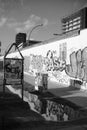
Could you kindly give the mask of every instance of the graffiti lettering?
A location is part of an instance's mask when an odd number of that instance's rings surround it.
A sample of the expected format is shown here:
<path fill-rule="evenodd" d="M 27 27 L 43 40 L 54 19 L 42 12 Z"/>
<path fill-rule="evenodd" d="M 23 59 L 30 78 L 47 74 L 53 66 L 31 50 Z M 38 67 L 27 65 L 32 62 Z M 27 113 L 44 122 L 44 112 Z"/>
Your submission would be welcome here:
<path fill-rule="evenodd" d="M 87 81 L 87 47 L 82 50 L 80 48 L 77 52 L 73 52 L 70 56 L 70 65 L 66 65 L 66 69 L 65 70 L 68 75 L 75 78 L 78 78 L 84 81 Z"/>
<path fill-rule="evenodd" d="M 25 56 L 24 61 L 24 70 L 27 71 L 29 70 L 30 62 L 30 57 L 29 56 Z"/>
<path fill-rule="evenodd" d="M 56 51 L 52 51 L 50 50 L 48 51 L 46 56 L 48 60 L 47 61 L 46 63 L 47 71 L 53 71 L 51 70 L 56 71 L 54 70 L 58 71 L 57 70 L 63 71 L 65 68 L 65 66 L 66 62 L 59 59 L 60 58 L 54 55 L 56 55 Z"/>

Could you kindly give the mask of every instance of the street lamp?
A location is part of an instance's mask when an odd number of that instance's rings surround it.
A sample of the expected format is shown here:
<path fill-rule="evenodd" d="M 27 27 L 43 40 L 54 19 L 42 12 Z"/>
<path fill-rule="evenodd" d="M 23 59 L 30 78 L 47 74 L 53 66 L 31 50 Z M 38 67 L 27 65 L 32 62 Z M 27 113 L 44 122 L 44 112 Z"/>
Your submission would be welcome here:
<path fill-rule="evenodd" d="M 54 33 L 53 35 L 58 36 L 62 36 L 63 34 L 64 33 L 58 34 Z"/>
<path fill-rule="evenodd" d="M 29 42 L 30 40 L 31 34 L 33 31 L 35 29 L 40 26 L 43 26 L 43 24 L 39 24 L 39 25 L 34 26 L 30 32 L 28 38 Z"/>

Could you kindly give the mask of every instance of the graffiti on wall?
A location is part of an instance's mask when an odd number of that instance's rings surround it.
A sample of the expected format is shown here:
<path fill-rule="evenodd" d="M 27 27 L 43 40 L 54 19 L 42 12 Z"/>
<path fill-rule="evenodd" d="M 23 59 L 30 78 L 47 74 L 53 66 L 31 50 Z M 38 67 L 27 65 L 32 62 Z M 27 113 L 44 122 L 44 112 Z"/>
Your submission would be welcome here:
<path fill-rule="evenodd" d="M 41 71 L 43 66 L 43 60 L 41 55 L 31 55 L 30 58 L 31 66 L 30 67 L 38 71 Z"/>
<path fill-rule="evenodd" d="M 65 70 L 68 75 L 72 77 L 80 79 L 84 81 L 87 81 L 87 48 L 86 46 L 83 50 L 79 49 L 77 52 L 73 52 L 70 56 L 70 64 L 68 65 L 66 65 L 66 70 Z"/>
<path fill-rule="evenodd" d="M 6 60 L 5 58 L 4 67 L 4 75 L 6 82 L 6 84 L 20 84 L 21 82 L 22 77 L 23 79 L 23 73 L 22 64 L 22 60 L 20 59 L 13 59 L 7 58 Z"/>
<path fill-rule="evenodd" d="M 58 76 L 58 73 L 63 71 L 63 70 L 65 71 L 66 64 L 66 60 L 67 52 L 65 51 L 67 51 L 66 47 L 67 49 L 66 43 L 64 43 L 60 45 L 59 50 L 59 58 L 56 50 L 48 50 L 44 58 L 42 55 L 38 55 L 30 54 L 30 56 L 26 56 L 24 60 L 24 70 L 27 72 L 31 72 L 33 74 L 39 72 L 44 72 L 42 71 L 47 72 L 49 72 L 47 73 L 51 72 L 53 76 L 57 79 L 58 82 L 62 82 L 64 81 L 65 83 L 68 82 L 63 76 L 61 81 L 61 76 Z"/>
<path fill-rule="evenodd" d="M 49 50 L 47 53 L 45 60 L 45 63 L 47 71 L 55 71 L 59 70 L 62 71 L 64 69 L 65 65 L 65 61 L 64 60 L 60 60 L 59 56 L 58 58 L 56 54 L 58 52 Z"/>
<path fill-rule="evenodd" d="M 25 56 L 24 61 L 24 70 L 27 72 L 29 70 L 30 62 L 30 57 L 29 56 Z"/>
<path fill-rule="evenodd" d="M 67 56 L 66 49 L 66 44 L 65 43 L 62 45 L 60 45 L 59 52 L 59 58 L 57 55 L 57 51 L 54 51 L 48 50 L 46 57 L 47 59 L 46 65 L 47 67 L 47 71 L 53 71 L 51 70 L 56 71 L 58 70 L 63 71 L 65 69 L 66 61 L 66 54 Z"/>
<path fill-rule="evenodd" d="M 57 70 L 62 71 L 65 69 L 66 63 L 67 50 L 67 46 L 66 43 L 62 43 L 64 44 L 60 44 L 59 51 L 59 56 L 58 58 L 57 51 L 55 50 L 48 50 L 45 57 L 41 56 L 43 55 L 38 55 L 30 54 L 30 56 L 25 56 L 24 64 L 25 70 L 26 71 L 31 70 L 44 71 L 42 70 L 47 71 L 59 71 Z"/>
<path fill-rule="evenodd" d="M 74 119 L 78 119 L 83 116 L 79 110 L 73 107 L 72 107 L 68 104 L 64 103 L 64 101 L 62 100 L 59 102 L 55 102 L 51 100 L 45 100 L 42 98 L 37 96 L 37 95 L 29 93 L 27 93 L 27 97 L 28 97 L 29 104 L 33 103 L 32 107 L 33 106 L 34 107 L 33 110 L 34 110 L 41 114 L 46 120 L 53 121 L 59 121 L 57 122 L 62 121 L 69 121 Z M 26 96 L 26 93 L 25 94 Z"/>
<path fill-rule="evenodd" d="M 67 53 L 67 43 L 63 43 L 59 45 L 59 55 L 60 61 L 66 61 Z"/>
<path fill-rule="evenodd" d="M 61 60 L 60 59 L 60 58 L 54 55 L 55 51 L 50 51 L 50 49 L 47 53 L 46 57 L 42 57 L 41 55 L 32 55 L 28 57 L 25 57 L 24 65 L 25 71 L 29 70 L 30 69 L 34 69 L 38 71 L 42 71 L 44 69 L 46 71 L 57 71 L 58 70 L 62 71 L 66 68 L 65 67 L 66 62 Z"/>
<path fill-rule="evenodd" d="M 25 71 L 29 72 L 27 71 L 31 70 L 33 73 L 35 69 L 36 70 L 40 72 L 44 71 L 43 70 L 47 72 L 51 72 L 53 76 L 57 78 L 56 79 L 60 81 L 62 79 L 58 78 L 62 76 L 58 76 L 58 73 L 61 72 L 65 71 L 68 76 L 71 77 L 79 79 L 82 81 L 87 81 L 87 48 L 86 46 L 83 50 L 79 49 L 79 50 L 75 52 L 74 50 L 70 55 L 70 64 L 68 64 L 66 63 L 67 53 L 67 48 L 66 43 L 63 43 L 63 44 L 59 46 L 59 56 L 58 58 L 57 51 L 55 50 L 48 50 L 45 57 L 44 57 L 40 55 L 36 55 L 32 54 L 29 56 L 27 56 L 25 57 L 24 66 Z M 55 76 L 55 72 L 57 72 L 56 76 Z M 63 78 L 64 82 L 66 78 Z"/>
<path fill-rule="evenodd" d="M 24 63 L 24 70 L 28 72 L 30 70 L 34 71 L 33 70 L 41 71 L 43 66 L 43 60 L 41 55 L 35 55 L 31 54 L 30 56 L 25 56 Z"/>

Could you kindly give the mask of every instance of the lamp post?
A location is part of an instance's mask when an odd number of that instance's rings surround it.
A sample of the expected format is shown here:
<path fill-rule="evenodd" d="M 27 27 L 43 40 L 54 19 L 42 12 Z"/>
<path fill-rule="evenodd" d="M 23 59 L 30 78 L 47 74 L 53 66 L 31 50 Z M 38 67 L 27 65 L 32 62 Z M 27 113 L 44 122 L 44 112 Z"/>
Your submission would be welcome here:
<path fill-rule="evenodd" d="M 58 36 L 62 36 L 63 34 L 64 33 L 58 34 L 54 33 L 53 35 Z"/>
<path fill-rule="evenodd" d="M 28 39 L 30 43 L 31 32 L 32 34 L 33 30 L 40 26 L 43 26 L 43 24 L 39 24 L 39 25 L 34 26 L 30 32 L 28 38 Z"/>

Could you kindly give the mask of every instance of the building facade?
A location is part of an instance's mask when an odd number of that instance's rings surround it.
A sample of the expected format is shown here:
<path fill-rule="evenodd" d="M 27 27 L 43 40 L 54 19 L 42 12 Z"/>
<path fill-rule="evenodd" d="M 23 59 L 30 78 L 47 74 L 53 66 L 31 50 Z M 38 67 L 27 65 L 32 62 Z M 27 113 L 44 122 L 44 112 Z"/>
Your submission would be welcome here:
<path fill-rule="evenodd" d="M 63 17 L 61 21 L 62 23 L 62 32 L 64 33 L 68 33 L 74 30 L 81 30 L 87 28 L 87 7 L 84 8 L 78 11 L 73 14 L 71 14 L 71 15 L 64 18 Z"/>

